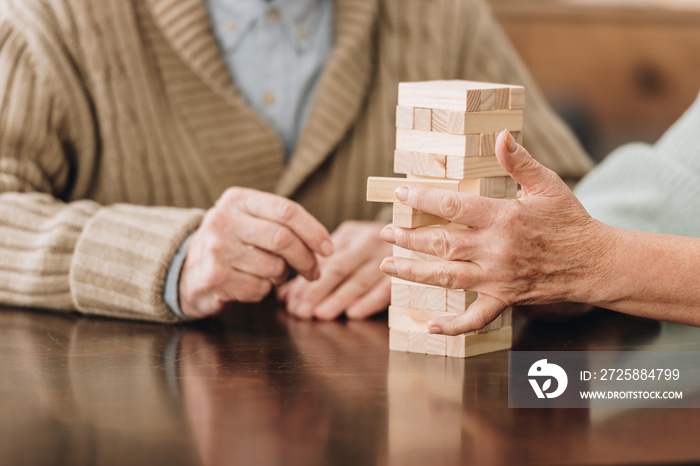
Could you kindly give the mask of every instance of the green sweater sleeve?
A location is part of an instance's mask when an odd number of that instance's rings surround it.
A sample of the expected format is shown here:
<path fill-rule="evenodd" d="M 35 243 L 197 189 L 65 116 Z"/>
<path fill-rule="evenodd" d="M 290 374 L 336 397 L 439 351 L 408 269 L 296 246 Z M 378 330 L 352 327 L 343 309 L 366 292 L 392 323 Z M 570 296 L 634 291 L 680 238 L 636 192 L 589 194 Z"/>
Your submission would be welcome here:
<path fill-rule="evenodd" d="M 634 143 L 623 146 L 613 152 L 576 187 L 575 193 L 593 217 L 612 226 L 641 231 L 699 237 L 700 233 L 700 97 L 686 112 L 662 137 L 655 145 Z"/>

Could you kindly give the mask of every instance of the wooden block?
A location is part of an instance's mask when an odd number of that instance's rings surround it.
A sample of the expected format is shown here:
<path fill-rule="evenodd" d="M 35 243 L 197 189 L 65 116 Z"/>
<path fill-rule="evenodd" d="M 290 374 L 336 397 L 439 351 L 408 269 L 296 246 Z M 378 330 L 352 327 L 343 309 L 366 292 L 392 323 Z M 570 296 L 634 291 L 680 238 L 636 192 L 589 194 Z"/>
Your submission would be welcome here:
<path fill-rule="evenodd" d="M 427 341 L 428 333 L 425 331 L 409 331 L 408 338 L 408 347 L 407 351 L 416 353 L 425 354 L 427 353 Z"/>
<path fill-rule="evenodd" d="M 516 182 L 509 176 L 503 176 L 501 177 L 494 177 L 466 180 L 462 180 L 458 191 L 467 193 L 480 195 L 485 197 L 496 198 L 506 198 L 506 194 L 509 190 L 511 185 Z M 407 183 L 430 181 L 436 179 L 432 178 L 409 174 L 407 177 Z"/>
<path fill-rule="evenodd" d="M 446 355 L 446 345 L 447 337 L 444 335 L 427 334 L 426 353 L 435 355 L 444 356 Z"/>
<path fill-rule="evenodd" d="M 464 358 L 493 352 L 508 349 L 512 346 L 512 328 L 511 326 L 488 332 L 446 337 L 446 355 L 448 356 Z"/>
<path fill-rule="evenodd" d="M 508 108 L 509 99 L 504 98 L 502 93 L 519 86 L 491 83 L 456 80 L 450 81 L 435 81 L 399 83 L 398 104 L 404 106 L 474 112 L 478 111 L 504 109 Z"/>
<path fill-rule="evenodd" d="M 504 176 L 510 176 L 500 165 L 495 155 L 480 157 L 470 157 L 446 156 L 446 178 L 451 179 L 470 179 L 491 177 Z"/>
<path fill-rule="evenodd" d="M 411 165 L 409 173 L 415 175 L 439 178 L 444 178 L 446 174 L 446 155 L 416 152 L 411 152 Z"/>
<path fill-rule="evenodd" d="M 426 131 L 431 131 L 432 110 L 428 108 L 414 108 L 414 128 L 412 129 Z"/>
<path fill-rule="evenodd" d="M 511 87 L 509 95 L 509 102 L 508 109 L 523 109 L 525 105 L 525 97 L 526 93 L 524 87 Z"/>
<path fill-rule="evenodd" d="M 393 224 L 398 227 L 411 229 L 429 225 L 446 224 L 450 221 L 431 214 L 416 210 L 409 206 L 397 202 L 393 204 Z"/>
<path fill-rule="evenodd" d="M 505 195 L 506 198 L 512 198 L 516 196 L 519 188 L 519 186 L 517 182 L 511 178 L 510 178 L 506 180 Z"/>
<path fill-rule="evenodd" d="M 434 311 L 422 309 L 418 309 L 413 307 L 403 307 L 391 305 L 389 308 L 389 328 L 400 328 L 408 330 L 422 331 L 427 333 L 428 329 L 428 323 L 435 318 L 456 314 L 443 311 Z"/>
<path fill-rule="evenodd" d="M 482 194 L 482 187 L 486 184 L 481 180 L 489 180 L 490 178 L 477 179 L 473 180 L 459 180 L 408 178 L 374 177 L 369 177 L 367 187 L 367 201 L 374 202 L 388 202 L 397 203 L 399 201 L 395 194 L 396 189 L 407 184 L 419 184 L 430 187 L 475 194 Z"/>
<path fill-rule="evenodd" d="M 495 155 L 495 150 L 496 140 L 498 133 L 484 133 L 479 136 L 480 140 L 479 151 L 479 156 L 484 156 Z"/>
<path fill-rule="evenodd" d="M 412 159 L 411 152 L 407 151 L 394 151 L 394 172 L 400 174 L 407 174 L 411 173 Z"/>
<path fill-rule="evenodd" d="M 396 257 L 411 259 L 413 258 L 413 251 L 406 249 L 396 245 L 393 245 L 393 256 Z"/>
<path fill-rule="evenodd" d="M 408 351 L 409 347 L 409 333 L 411 332 L 405 329 L 397 328 L 389 328 L 389 346 L 390 350 L 403 351 Z"/>
<path fill-rule="evenodd" d="M 410 251 L 411 255 L 411 259 L 416 260 L 438 261 L 442 260 L 440 257 L 416 251 Z"/>
<path fill-rule="evenodd" d="M 414 129 L 414 111 L 413 107 L 399 106 L 396 107 L 396 128 Z"/>
<path fill-rule="evenodd" d="M 513 132 L 511 133 L 514 139 L 518 144 L 522 145 L 523 141 L 523 133 L 520 131 L 516 132 Z"/>
<path fill-rule="evenodd" d="M 414 152 L 432 153 L 436 154 L 462 156 L 479 156 L 480 148 L 479 134 L 459 135 L 429 131 L 422 131 L 397 128 L 396 137 L 396 149 Z"/>
<path fill-rule="evenodd" d="M 427 310 L 428 300 L 428 288 L 420 286 L 415 285 L 411 285 L 409 288 L 409 304 L 411 308 L 419 310 Z"/>
<path fill-rule="evenodd" d="M 502 319 L 501 323 L 503 327 L 512 326 L 512 309 L 513 308 L 509 307 L 501 314 Z"/>
<path fill-rule="evenodd" d="M 463 312 L 467 310 L 469 306 L 477 299 L 477 293 L 472 291 L 464 290 L 447 290 L 447 312 Z"/>
<path fill-rule="evenodd" d="M 518 188 L 517 182 L 509 176 L 504 176 L 500 177 L 482 178 L 481 195 L 483 196 L 495 198 L 506 198 L 515 196 Z"/>
<path fill-rule="evenodd" d="M 440 288 L 428 288 L 426 292 L 426 305 L 425 309 L 433 311 L 447 312 L 447 290 Z"/>
<path fill-rule="evenodd" d="M 523 110 L 502 110 L 479 112 L 464 112 L 436 109 L 432 111 L 432 131 L 461 135 L 487 133 L 498 133 L 506 129 L 512 132 L 518 132 L 522 131 L 523 123 Z M 420 129 L 416 127 L 413 129 Z"/>
<path fill-rule="evenodd" d="M 392 284 L 414 285 L 417 286 L 432 288 L 441 288 L 436 286 L 418 283 L 405 280 L 396 277 L 392 277 L 391 280 Z"/>
<path fill-rule="evenodd" d="M 410 306 L 409 293 L 410 288 L 408 285 L 392 284 L 391 289 L 391 305 L 397 306 L 408 307 Z"/>

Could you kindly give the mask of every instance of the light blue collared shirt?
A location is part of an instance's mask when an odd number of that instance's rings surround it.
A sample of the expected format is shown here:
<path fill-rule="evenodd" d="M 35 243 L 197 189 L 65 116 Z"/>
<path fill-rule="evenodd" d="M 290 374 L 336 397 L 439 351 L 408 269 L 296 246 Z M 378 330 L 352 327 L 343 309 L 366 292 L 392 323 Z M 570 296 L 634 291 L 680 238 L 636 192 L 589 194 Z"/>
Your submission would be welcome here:
<path fill-rule="evenodd" d="M 333 0 L 207 0 L 212 20 L 213 28 L 229 70 L 237 86 L 249 104 L 275 127 L 284 145 L 287 155 L 291 154 L 308 117 L 314 91 L 333 46 Z"/>
<path fill-rule="evenodd" d="M 333 47 L 333 0 L 206 0 L 211 17 L 214 33 L 218 41 L 225 61 L 236 85 L 247 102 L 275 128 L 283 144 L 287 156 L 291 155 L 308 117 L 315 89 Z M 178 292 L 179 277 L 185 258 L 190 235 L 182 244 L 172 261 L 166 279 L 163 298 L 173 313 L 184 318 L 179 305 Z"/>

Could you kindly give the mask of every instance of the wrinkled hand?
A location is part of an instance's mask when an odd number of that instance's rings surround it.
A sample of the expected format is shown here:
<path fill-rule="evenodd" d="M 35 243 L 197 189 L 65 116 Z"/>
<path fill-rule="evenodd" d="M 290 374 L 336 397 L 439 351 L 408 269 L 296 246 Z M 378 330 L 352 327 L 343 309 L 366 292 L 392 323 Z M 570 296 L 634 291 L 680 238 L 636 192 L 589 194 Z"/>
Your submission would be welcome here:
<path fill-rule="evenodd" d="M 256 302 L 261 300 L 271 291 L 272 287 L 284 283 L 288 275 L 288 266 L 293 268 L 309 280 L 317 279 L 320 273 L 316 253 L 328 256 L 334 251 L 329 233 L 319 222 L 298 204 L 283 197 L 250 189 L 229 188 L 206 214 L 201 225 L 190 241 L 179 283 L 179 296 L 181 308 L 185 315 L 192 318 L 206 317 L 220 312 L 228 302 Z"/>
<path fill-rule="evenodd" d="M 464 226 L 455 228 L 424 227 L 412 230 L 389 226 L 382 232 L 382 239 L 402 247 L 439 256 L 444 261 L 416 261 L 399 258 L 387 258 L 382 264 L 382 270 L 391 276 L 452 289 L 468 289 L 478 292 L 478 299 L 462 314 L 437 318 L 429 323 L 429 332 L 454 335 L 480 329 L 497 317 L 506 307 L 516 304 L 544 304 L 558 302 L 590 302 L 590 295 L 605 286 L 606 250 L 612 247 L 614 233 L 611 228 L 593 219 L 558 176 L 535 161 L 525 149 L 516 143 L 509 132 L 505 131 L 498 136 L 496 151 L 499 163 L 524 189 L 518 200 L 491 199 L 479 196 L 411 185 L 397 189 L 397 196 L 402 202 L 419 210 L 437 215 Z"/>
<path fill-rule="evenodd" d="M 287 310 L 293 315 L 306 319 L 314 317 L 324 320 L 330 320 L 338 317 L 344 312 L 349 318 L 362 319 L 387 308 L 390 300 L 391 286 L 390 279 L 378 269 L 382 259 L 392 254 L 392 247 L 381 240 L 379 234 L 385 224 L 376 222 L 363 222 L 349 221 L 343 223 L 332 235 L 336 252 L 332 256 L 319 259 L 321 273 L 319 280 L 310 283 L 306 277 L 298 277 L 281 287 L 278 292 L 279 299 L 287 303 Z"/>

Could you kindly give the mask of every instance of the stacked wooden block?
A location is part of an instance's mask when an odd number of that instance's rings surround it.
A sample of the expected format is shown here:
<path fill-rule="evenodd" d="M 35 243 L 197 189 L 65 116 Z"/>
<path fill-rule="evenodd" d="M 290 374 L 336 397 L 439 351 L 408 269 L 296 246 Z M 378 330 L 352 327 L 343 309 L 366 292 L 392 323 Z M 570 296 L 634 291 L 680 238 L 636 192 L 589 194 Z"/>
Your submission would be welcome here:
<path fill-rule="evenodd" d="M 433 215 L 415 210 L 399 202 L 394 190 L 408 182 L 495 198 L 515 198 L 518 185 L 499 164 L 495 155 L 495 141 L 499 132 L 508 128 L 517 141 L 521 141 L 525 92 L 524 87 L 466 81 L 432 81 L 426 82 L 400 83 L 396 122 L 397 129 L 394 171 L 408 178 L 390 178 L 370 177 L 368 181 L 367 201 L 393 203 L 393 224 L 406 229 L 438 224 L 442 228 L 465 228 Z M 466 357 L 509 348 L 512 342 L 511 309 L 507 310 L 481 331 L 454 337 L 428 334 L 427 323 L 435 317 L 464 312 L 477 297 L 476 293 L 466 290 L 451 290 L 395 279 L 392 284 L 391 305 L 389 309 L 390 349 L 395 350 L 460 357 Z M 395 246 L 393 255 L 416 260 L 440 260 L 440 258 Z"/>

